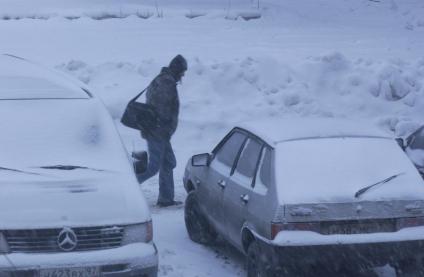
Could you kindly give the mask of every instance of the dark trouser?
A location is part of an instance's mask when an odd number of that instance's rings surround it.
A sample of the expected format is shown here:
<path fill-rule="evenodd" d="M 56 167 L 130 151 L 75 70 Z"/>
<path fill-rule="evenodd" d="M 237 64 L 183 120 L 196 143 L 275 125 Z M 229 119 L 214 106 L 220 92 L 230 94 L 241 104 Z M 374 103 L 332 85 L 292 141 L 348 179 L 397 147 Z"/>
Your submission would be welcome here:
<path fill-rule="evenodd" d="M 176 166 L 176 160 L 171 144 L 169 140 L 164 140 L 150 137 L 146 138 L 148 146 L 148 161 L 147 170 L 142 174 L 137 175 L 138 183 L 142 183 L 148 179 L 155 175 L 159 172 L 159 193 L 158 202 L 165 203 L 174 201 L 174 187 L 173 170 Z"/>

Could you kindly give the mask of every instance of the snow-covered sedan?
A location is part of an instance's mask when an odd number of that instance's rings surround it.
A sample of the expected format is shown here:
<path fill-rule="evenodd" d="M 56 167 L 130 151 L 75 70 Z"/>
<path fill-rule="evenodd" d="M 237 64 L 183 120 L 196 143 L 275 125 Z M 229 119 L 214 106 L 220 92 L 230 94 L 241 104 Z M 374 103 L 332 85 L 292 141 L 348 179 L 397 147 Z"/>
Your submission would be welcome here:
<path fill-rule="evenodd" d="M 119 276 L 137 276 L 152 277 L 157 276 L 158 257 L 156 248 L 152 241 L 152 224 L 149 209 L 136 181 L 132 166 L 111 118 L 102 103 L 81 84 L 22 59 L 10 56 L 0 56 L 0 255 L 0 276 L 74 277 Z"/>
<path fill-rule="evenodd" d="M 188 194 L 185 210 L 186 225 L 190 238 L 197 243 L 212 244 L 218 234 L 247 255 L 248 276 L 302 276 L 309 273 L 313 276 L 335 276 L 333 272 L 353 272 L 376 266 L 391 264 L 399 274 L 411 272 L 422 276 L 424 249 L 424 183 L 417 170 L 393 138 L 378 128 L 361 123 L 346 120 L 324 119 L 300 119 L 257 122 L 234 128 L 210 154 L 193 155 L 186 168 L 184 182 Z"/>

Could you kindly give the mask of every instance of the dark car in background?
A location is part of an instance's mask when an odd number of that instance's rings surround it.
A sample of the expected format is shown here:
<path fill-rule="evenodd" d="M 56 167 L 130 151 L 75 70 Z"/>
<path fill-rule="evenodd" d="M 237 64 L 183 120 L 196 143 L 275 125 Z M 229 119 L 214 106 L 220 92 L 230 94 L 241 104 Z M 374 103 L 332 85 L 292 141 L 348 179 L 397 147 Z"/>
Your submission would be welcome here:
<path fill-rule="evenodd" d="M 420 173 L 423 177 L 424 179 L 424 125 L 407 137 L 404 148 L 406 152 L 411 159 L 413 161 Z"/>
<path fill-rule="evenodd" d="M 196 155 L 189 160 L 185 171 L 184 184 L 188 193 L 185 209 L 186 227 L 191 240 L 204 244 L 213 244 L 219 235 L 247 256 L 247 277 L 282 276 L 346 276 L 333 274 L 341 272 L 360 272 L 372 267 L 391 264 L 399 275 L 411 273 L 422 276 L 424 252 L 424 183 L 417 170 L 393 138 L 376 127 L 354 121 L 329 119 L 300 119 L 257 122 L 242 125 L 232 129 L 211 153 Z M 414 147 L 414 141 L 408 147 Z"/>

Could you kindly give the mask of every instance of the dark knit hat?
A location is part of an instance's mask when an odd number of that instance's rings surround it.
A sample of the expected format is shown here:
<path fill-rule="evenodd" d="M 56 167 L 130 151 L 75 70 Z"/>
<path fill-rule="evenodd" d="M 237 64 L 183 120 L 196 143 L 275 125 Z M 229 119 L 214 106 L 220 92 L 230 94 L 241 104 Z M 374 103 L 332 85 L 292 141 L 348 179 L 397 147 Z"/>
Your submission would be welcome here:
<path fill-rule="evenodd" d="M 182 55 L 178 55 L 170 62 L 169 67 L 173 72 L 179 75 L 187 70 L 187 62 L 183 56 Z"/>

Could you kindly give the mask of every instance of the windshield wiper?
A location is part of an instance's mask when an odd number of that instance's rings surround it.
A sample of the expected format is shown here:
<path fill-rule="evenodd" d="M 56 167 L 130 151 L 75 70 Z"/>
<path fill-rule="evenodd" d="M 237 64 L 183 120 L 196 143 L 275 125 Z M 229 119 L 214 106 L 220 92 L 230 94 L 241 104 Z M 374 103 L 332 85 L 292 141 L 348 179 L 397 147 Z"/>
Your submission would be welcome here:
<path fill-rule="evenodd" d="M 396 178 L 400 176 L 406 174 L 403 172 L 389 177 L 383 180 L 371 185 L 366 187 L 359 190 L 355 193 L 355 198 L 359 198 L 360 196 L 372 188 L 378 185 L 387 183 Z"/>
<path fill-rule="evenodd" d="M 69 165 L 52 165 L 50 166 L 42 166 L 38 168 L 47 169 L 53 169 L 62 170 L 66 170 L 70 171 L 71 170 L 82 169 L 86 170 L 101 171 L 105 171 L 101 169 L 97 169 L 83 166 Z"/>
<path fill-rule="evenodd" d="M 38 173 L 24 171 L 17 169 L 9 168 L 5 167 L 1 167 L 0 165 L 0 170 L 9 171 L 21 173 L 33 175 L 42 175 Z"/>

